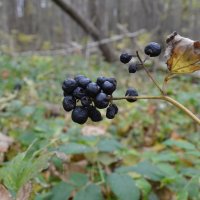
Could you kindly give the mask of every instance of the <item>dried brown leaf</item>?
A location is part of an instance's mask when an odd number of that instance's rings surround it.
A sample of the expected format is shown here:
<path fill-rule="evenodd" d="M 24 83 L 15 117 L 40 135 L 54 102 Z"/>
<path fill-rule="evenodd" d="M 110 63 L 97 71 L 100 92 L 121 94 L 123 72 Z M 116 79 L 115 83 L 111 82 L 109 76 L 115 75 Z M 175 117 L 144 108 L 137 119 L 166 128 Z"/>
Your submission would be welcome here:
<path fill-rule="evenodd" d="M 194 41 L 188 38 L 183 37 L 178 34 L 174 32 L 168 36 L 166 41 L 167 45 L 166 51 L 165 52 L 165 56 L 167 60 L 167 64 L 169 71 L 173 74 L 185 74 L 194 72 L 198 70 L 200 70 L 200 42 L 198 41 Z"/>
<path fill-rule="evenodd" d="M 0 186 L 0 199 L 3 200 L 12 200 L 11 194 L 9 192 L 1 183 Z"/>

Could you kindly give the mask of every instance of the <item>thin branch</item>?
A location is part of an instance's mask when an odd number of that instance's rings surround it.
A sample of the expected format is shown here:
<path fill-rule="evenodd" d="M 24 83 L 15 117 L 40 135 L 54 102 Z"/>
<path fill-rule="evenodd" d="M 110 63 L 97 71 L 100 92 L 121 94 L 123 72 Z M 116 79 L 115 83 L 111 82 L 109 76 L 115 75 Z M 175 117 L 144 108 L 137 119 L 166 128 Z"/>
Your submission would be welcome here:
<path fill-rule="evenodd" d="M 164 100 L 172 104 L 183 111 L 184 112 L 191 118 L 199 125 L 200 125 L 200 119 L 188 109 L 180 103 L 172 98 L 168 96 L 162 95 L 160 96 L 138 96 L 130 97 L 132 96 L 120 97 L 112 97 L 109 99 L 115 100 L 132 99 L 136 100 L 136 99 L 140 100 L 138 99 L 155 99 Z"/>
<path fill-rule="evenodd" d="M 137 56 L 141 64 L 141 65 L 149 77 L 153 82 L 158 89 L 160 90 L 161 94 L 165 95 L 164 94 L 164 91 L 162 89 L 159 85 L 157 81 L 156 81 L 150 73 L 146 68 L 144 65 L 144 63 L 141 58 L 137 50 L 136 52 Z"/>

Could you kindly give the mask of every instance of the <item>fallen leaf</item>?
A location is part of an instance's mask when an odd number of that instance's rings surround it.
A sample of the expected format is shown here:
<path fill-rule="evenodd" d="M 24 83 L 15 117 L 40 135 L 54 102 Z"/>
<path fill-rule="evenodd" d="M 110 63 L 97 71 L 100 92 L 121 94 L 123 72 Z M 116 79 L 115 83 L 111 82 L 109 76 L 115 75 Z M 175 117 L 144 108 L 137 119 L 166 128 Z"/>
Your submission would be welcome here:
<path fill-rule="evenodd" d="M 4 153 L 8 151 L 8 149 L 10 146 L 14 141 L 13 139 L 1 133 L 0 134 L 0 153 Z"/>
<path fill-rule="evenodd" d="M 11 194 L 9 192 L 1 183 L 0 186 L 0 199 L 3 200 L 12 200 Z"/>
<path fill-rule="evenodd" d="M 168 36 L 166 41 L 167 45 L 165 53 L 165 56 L 167 60 L 167 64 L 169 71 L 173 74 L 185 74 L 194 72 L 198 70 L 200 70 L 200 41 L 194 41 L 188 38 L 183 37 L 178 34 L 176 33 L 178 32 L 174 32 Z"/>
<path fill-rule="evenodd" d="M 15 200 L 29 200 L 30 194 L 31 196 L 32 188 L 32 184 L 29 182 L 25 184 L 19 191 L 17 195 L 17 199 Z"/>
<path fill-rule="evenodd" d="M 92 126 L 86 126 L 81 130 L 83 131 L 81 131 L 84 136 L 98 136 L 105 135 L 106 133 L 106 131 L 104 127 Z"/>

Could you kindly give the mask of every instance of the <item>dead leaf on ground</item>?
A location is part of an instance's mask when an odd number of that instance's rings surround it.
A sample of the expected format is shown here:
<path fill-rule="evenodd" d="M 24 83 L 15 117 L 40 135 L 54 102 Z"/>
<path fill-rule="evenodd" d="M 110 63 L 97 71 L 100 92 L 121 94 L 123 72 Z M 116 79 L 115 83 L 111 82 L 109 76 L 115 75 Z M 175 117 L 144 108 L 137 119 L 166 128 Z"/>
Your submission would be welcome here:
<path fill-rule="evenodd" d="M 168 36 L 166 41 L 167 45 L 165 53 L 165 56 L 167 60 L 167 64 L 169 71 L 173 74 L 185 74 L 194 72 L 198 70 L 200 70 L 200 41 L 194 41 L 188 38 L 183 37 L 178 34 L 176 33 L 178 32 L 174 32 Z"/>
<path fill-rule="evenodd" d="M 14 142 L 13 138 L 12 138 L 1 133 L 0 134 L 0 153 L 4 153 L 8 151 L 8 149 L 13 142 Z"/>
<path fill-rule="evenodd" d="M 83 131 L 81 131 L 83 135 L 88 136 L 98 136 L 105 135 L 106 133 L 106 131 L 104 127 L 94 126 L 86 126 L 81 130 Z"/>
<path fill-rule="evenodd" d="M 17 195 L 17 199 L 15 200 L 29 200 L 30 194 L 31 196 L 32 188 L 32 184 L 29 182 L 23 186 L 19 191 Z"/>
<path fill-rule="evenodd" d="M 0 186 L 0 199 L 3 200 L 12 200 L 11 194 L 9 192 L 1 183 Z"/>

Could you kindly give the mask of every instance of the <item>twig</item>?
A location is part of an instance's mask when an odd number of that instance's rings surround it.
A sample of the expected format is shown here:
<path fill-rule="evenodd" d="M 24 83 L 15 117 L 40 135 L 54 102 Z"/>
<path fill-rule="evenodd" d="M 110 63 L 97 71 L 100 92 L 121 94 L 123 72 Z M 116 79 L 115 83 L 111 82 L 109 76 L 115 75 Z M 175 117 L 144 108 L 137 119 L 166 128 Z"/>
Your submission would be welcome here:
<path fill-rule="evenodd" d="M 115 97 L 109 98 L 113 100 L 134 99 L 155 99 L 164 100 L 172 104 L 183 111 L 184 112 L 191 118 L 199 125 L 200 125 L 200 119 L 188 109 L 180 103 L 172 98 L 168 96 L 164 95 L 160 95 L 162 96 L 138 96 L 130 97 L 132 96 L 120 97 Z"/>
<path fill-rule="evenodd" d="M 164 96 L 164 91 L 162 89 L 159 85 L 158 83 L 153 77 L 150 73 L 146 68 L 144 65 L 144 63 L 141 58 L 137 50 L 136 52 L 136 56 L 137 54 L 138 60 L 139 60 L 141 65 L 149 77 L 153 82 L 157 88 L 158 88 L 162 95 L 163 94 Z"/>

